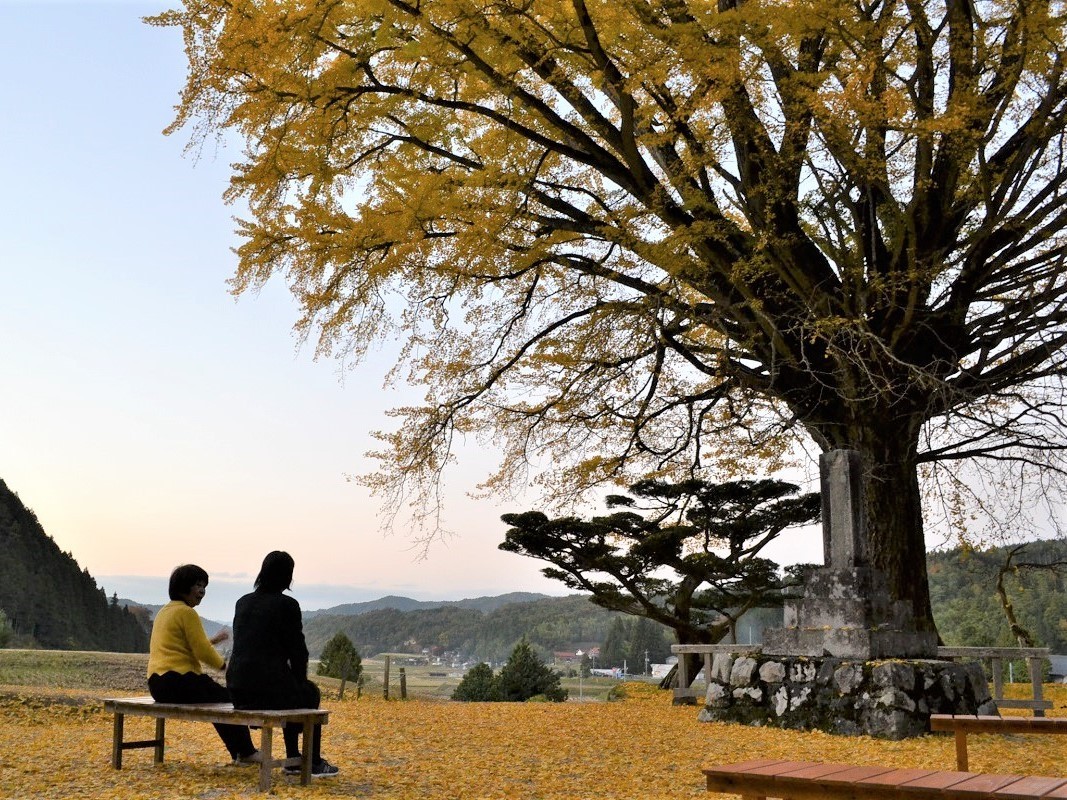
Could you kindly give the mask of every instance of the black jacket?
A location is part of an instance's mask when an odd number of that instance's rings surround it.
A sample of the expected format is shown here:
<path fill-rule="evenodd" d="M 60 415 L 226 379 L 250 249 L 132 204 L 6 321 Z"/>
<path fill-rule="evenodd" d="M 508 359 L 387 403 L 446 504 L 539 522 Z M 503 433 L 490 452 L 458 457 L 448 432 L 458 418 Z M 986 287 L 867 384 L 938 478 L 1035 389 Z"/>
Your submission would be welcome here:
<path fill-rule="evenodd" d="M 240 598 L 236 604 L 233 631 L 233 647 L 226 671 L 227 686 L 234 695 L 235 703 L 243 698 L 252 699 L 275 698 L 282 700 L 301 696 L 307 680 L 308 653 L 302 629 L 302 618 L 299 603 L 293 598 L 282 593 L 257 590 Z"/>

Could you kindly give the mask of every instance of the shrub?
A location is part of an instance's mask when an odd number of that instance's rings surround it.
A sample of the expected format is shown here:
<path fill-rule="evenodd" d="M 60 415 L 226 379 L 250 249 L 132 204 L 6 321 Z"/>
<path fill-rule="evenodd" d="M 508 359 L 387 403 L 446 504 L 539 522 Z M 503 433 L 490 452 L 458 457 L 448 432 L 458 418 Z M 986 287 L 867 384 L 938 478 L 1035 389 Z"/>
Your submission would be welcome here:
<path fill-rule="evenodd" d="M 468 671 L 452 694 L 452 700 L 482 702 L 500 700 L 497 679 L 489 665 L 483 662 L 476 665 Z"/>

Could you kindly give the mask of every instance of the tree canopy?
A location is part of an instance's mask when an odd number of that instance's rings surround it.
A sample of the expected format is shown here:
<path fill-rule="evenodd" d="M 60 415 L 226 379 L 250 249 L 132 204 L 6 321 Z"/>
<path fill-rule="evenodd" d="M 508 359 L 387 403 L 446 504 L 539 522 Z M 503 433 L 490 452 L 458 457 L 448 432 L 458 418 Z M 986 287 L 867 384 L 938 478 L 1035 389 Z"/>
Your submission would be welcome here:
<path fill-rule="evenodd" d="M 759 554 L 787 528 L 817 520 L 820 508 L 819 494 L 797 495 L 798 486 L 775 480 L 737 481 L 716 484 L 695 480 L 672 483 L 647 480 L 632 485 L 631 496 L 609 496 L 608 507 L 624 506 L 625 510 L 587 520 L 571 517 L 551 519 L 538 510 L 501 516 L 510 527 L 500 548 L 550 562 L 542 573 L 576 590 L 590 592 L 594 604 L 651 620 L 673 629 L 679 643 L 715 643 L 735 631 L 737 619 L 755 607 L 781 605 L 787 586 L 774 563 Z"/>
<path fill-rule="evenodd" d="M 918 470 L 923 465 L 977 458 L 1047 471 L 1064 447 L 1067 272 L 1063 267 L 1066 206 L 1064 14 L 1060 4 L 1011 0 L 852 0 L 189 0 L 152 20 L 183 31 L 190 70 L 172 130 L 193 125 L 195 141 L 232 131 L 245 143 L 226 197 L 248 203 L 233 290 L 240 294 L 282 275 L 302 307 L 297 329 L 318 339 L 318 352 L 356 361 L 383 339 L 403 341 L 400 369 L 427 392 L 421 405 L 397 409 L 397 429 L 382 433 L 381 470 L 366 480 L 393 503 L 431 514 L 457 436 L 490 434 L 505 452 L 486 489 L 502 489 L 532 466 L 543 468 L 547 496 L 570 496 L 597 484 L 748 456 L 772 459 L 795 437 L 820 449 L 851 448 L 863 454 L 869 551 L 897 598 L 910 600 L 919 627 L 932 626 Z"/>

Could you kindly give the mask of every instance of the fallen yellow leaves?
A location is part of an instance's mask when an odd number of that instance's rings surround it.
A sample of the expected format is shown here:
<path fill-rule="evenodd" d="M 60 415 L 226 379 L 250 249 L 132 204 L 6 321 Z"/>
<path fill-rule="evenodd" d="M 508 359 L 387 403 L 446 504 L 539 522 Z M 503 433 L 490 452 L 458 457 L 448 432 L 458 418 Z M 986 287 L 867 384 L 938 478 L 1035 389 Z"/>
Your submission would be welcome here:
<path fill-rule="evenodd" d="M 378 696 L 324 701 L 332 716 L 324 736 L 324 755 L 341 768 L 341 776 L 305 787 L 277 771 L 273 795 L 285 798 L 367 797 L 377 800 L 489 800 L 594 798 L 604 800 L 705 796 L 701 766 L 775 755 L 797 759 L 949 769 L 955 764 L 951 736 L 930 736 L 899 742 L 696 722 L 696 708 L 671 706 L 669 694 L 636 682 L 626 685 L 622 703 L 457 703 L 431 700 L 385 701 Z M 111 717 L 102 712 L 98 697 L 84 706 L 48 690 L 59 702 L 33 699 L 33 689 L 17 688 L 23 695 L 0 700 L 0 798 L 142 800 L 146 798 L 193 798 L 205 800 L 258 797 L 254 770 L 230 766 L 223 747 L 209 725 L 169 721 L 166 764 L 153 766 L 151 750 L 127 751 L 120 773 L 110 768 Z M 971 770 L 1067 775 L 1063 737 L 977 736 L 970 740 Z M 1067 717 L 1067 686 L 1046 686 L 1046 696 L 1057 705 L 1052 714 Z M 127 738 L 150 738 L 153 722 L 143 718 L 127 718 Z"/>

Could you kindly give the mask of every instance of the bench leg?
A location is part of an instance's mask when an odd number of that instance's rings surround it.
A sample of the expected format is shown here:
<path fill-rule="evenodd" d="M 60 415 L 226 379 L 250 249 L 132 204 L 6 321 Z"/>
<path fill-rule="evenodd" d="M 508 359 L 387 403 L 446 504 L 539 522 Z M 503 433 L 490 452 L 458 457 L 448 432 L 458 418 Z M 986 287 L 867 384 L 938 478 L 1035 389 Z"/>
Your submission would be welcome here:
<path fill-rule="evenodd" d="M 309 785 L 311 778 L 312 755 L 314 747 L 314 726 L 310 719 L 305 719 L 303 723 L 302 740 L 301 779 L 301 785 Z"/>
<path fill-rule="evenodd" d="M 261 735 L 260 752 L 261 760 L 259 774 L 259 790 L 265 792 L 270 790 L 271 784 L 271 771 L 273 764 L 273 728 L 269 725 L 264 725 L 261 729 Z"/>
<path fill-rule="evenodd" d="M 124 715 L 116 712 L 114 715 L 113 730 L 112 757 L 112 767 L 117 770 L 122 769 L 122 751 L 124 720 Z"/>
<path fill-rule="evenodd" d="M 163 763 L 164 758 L 165 718 L 160 717 L 156 719 L 155 732 L 156 743 L 154 749 L 154 763 L 159 764 Z"/>
<path fill-rule="evenodd" d="M 967 732 L 956 730 L 955 735 L 957 771 L 968 771 L 967 735 Z"/>

